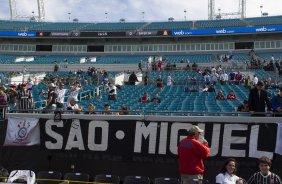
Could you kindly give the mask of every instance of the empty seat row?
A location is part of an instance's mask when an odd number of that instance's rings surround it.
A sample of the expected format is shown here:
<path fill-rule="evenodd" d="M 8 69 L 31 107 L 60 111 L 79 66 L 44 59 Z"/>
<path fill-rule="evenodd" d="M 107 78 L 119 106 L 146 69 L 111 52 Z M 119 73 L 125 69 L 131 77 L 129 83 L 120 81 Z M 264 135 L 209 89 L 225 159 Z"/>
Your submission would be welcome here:
<path fill-rule="evenodd" d="M 62 173 L 61 172 L 51 171 L 39 171 L 37 175 L 37 183 L 40 184 L 51 184 L 60 183 L 65 180 L 70 182 L 68 183 L 81 183 L 90 181 L 90 175 L 85 173 L 66 173 L 61 181 L 62 177 Z M 101 175 L 96 175 L 94 178 L 94 182 L 104 183 L 119 184 L 121 181 L 120 177 L 116 175 L 111 175 L 99 174 Z M 150 184 L 150 178 L 146 176 L 125 176 L 124 179 L 123 184 Z M 178 179 L 177 178 L 159 177 L 161 178 L 156 178 L 153 180 L 154 184 L 178 184 L 180 183 Z"/>

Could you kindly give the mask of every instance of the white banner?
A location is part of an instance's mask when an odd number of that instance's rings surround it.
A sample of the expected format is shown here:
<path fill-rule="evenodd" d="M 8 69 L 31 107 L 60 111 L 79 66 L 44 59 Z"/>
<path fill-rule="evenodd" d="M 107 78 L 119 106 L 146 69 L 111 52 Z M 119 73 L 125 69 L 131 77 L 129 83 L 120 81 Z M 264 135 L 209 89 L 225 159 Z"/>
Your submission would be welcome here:
<path fill-rule="evenodd" d="M 39 119 L 33 118 L 20 118 L 10 117 L 12 118 L 8 118 L 8 122 L 4 146 L 25 146 L 40 145 L 40 134 Z"/>
<path fill-rule="evenodd" d="M 282 155 L 282 123 L 279 123 L 277 129 L 276 145 L 275 149 L 275 153 Z"/>

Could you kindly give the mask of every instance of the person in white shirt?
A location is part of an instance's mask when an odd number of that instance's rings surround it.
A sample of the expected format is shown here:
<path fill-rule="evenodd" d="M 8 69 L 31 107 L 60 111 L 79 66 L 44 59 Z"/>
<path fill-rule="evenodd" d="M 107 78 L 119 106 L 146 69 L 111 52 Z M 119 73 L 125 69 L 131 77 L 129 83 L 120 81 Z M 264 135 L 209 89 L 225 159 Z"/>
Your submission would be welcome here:
<path fill-rule="evenodd" d="M 70 88 L 69 93 L 70 93 L 68 98 L 67 102 L 70 102 L 71 97 L 72 98 L 76 98 L 77 100 L 78 96 L 78 93 L 83 90 L 82 89 L 80 86 L 79 82 L 76 82 L 75 85 Z"/>
<path fill-rule="evenodd" d="M 236 184 L 236 181 L 240 179 L 239 178 L 236 174 L 237 168 L 238 165 L 236 160 L 232 158 L 230 158 L 226 160 L 220 172 L 216 177 L 216 184 Z"/>
<path fill-rule="evenodd" d="M 64 108 L 64 98 L 67 91 L 67 89 L 64 89 L 64 83 L 60 83 L 59 86 L 60 87 L 57 87 L 55 91 L 56 91 L 57 96 L 57 100 L 56 104 L 58 109 L 60 109 Z"/>
<path fill-rule="evenodd" d="M 33 81 L 29 78 L 27 82 L 27 88 L 28 90 L 32 90 L 34 84 Z"/>
<path fill-rule="evenodd" d="M 229 83 L 228 82 L 228 75 L 225 70 L 220 76 L 220 81 L 222 85 Z"/>
<path fill-rule="evenodd" d="M 108 100 L 115 100 L 113 101 L 117 100 L 117 90 L 116 86 L 109 82 L 108 85 L 109 85 L 108 90 Z"/>
<path fill-rule="evenodd" d="M 255 74 L 254 77 L 252 81 L 254 87 L 255 86 L 256 86 L 258 82 L 258 78 Z"/>
<path fill-rule="evenodd" d="M 167 77 L 167 86 L 172 86 L 174 81 L 172 77 L 171 78 L 171 74 L 170 73 Z"/>

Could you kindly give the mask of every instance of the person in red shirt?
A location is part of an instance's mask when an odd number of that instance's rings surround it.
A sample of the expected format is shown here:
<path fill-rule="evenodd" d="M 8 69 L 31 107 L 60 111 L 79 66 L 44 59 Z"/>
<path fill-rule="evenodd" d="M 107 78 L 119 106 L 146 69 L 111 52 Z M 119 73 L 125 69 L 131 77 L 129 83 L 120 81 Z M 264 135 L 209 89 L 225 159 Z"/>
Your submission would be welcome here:
<path fill-rule="evenodd" d="M 179 171 L 181 175 L 181 183 L 184 184 L 189 184 L 194 183 L 195 179 L 200 181 L 203 179 L 204 169 L 204 165 L 203 161 L 210 155 L 210 150 L 208 146 L 208 142 L 204 139 L 202 135 L 201 134 L 205 131 L 196 126 L 192 126 L 188 132 L 188 136 L 179 142 L 178 148 L 179 170 Z"/>
<path fill-rule="evenodd" d="M 227 98 L 227 100 L 237 100 L 237 96 L 235 94 L 233 90 L 231 90 L 228 95 Z"/>

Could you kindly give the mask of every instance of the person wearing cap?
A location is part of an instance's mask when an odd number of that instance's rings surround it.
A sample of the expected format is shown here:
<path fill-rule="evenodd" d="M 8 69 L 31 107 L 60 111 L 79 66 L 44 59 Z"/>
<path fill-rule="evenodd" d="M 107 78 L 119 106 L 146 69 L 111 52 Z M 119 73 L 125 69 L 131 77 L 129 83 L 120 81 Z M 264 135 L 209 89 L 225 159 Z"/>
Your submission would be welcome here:
<path fill-rule="evenodd" d="M 271 102 L 272 107 L 273 111 L 273 112 L 278 113 L 280 114 L 275 114 L 275 116 L 281 117 L 282 115 L 282 87 L 280 87 L 279 92 L 278 94 L 272 97 Z"/>
<path fill-rule="evenodd" d="M 53 110 L 55 110 L 57 106 L 56 107 L 57 99 L 57 92 L 56 94 L 55 89 L 56 87 L 54 83 L 50 83 L 48 87 L 48 90 L 47 103 L 46 109 Z"/>
<path fill-rule="evenodd" d="M 77 98 L 73 97 L 70 99 L 70 102 L 67 102 L 67 110 L 71 110 L 75 112 L 77 114 L 78 114 L 82 111 L 82 107 L 81 107 L 77 104 L 78 100 Z"/>
<path fill-rule="evenodd" d="M 27 90 L 27 86 L 26 83 L 22 83 L 21 87 L 21 91 L 18 94 L 18 108 L 21 109 L 31 109 L 33 106 L 33 97 L 32 92 L 31 90 Z"/>
<path fill-rule="evenodd" d="M 203 179 L 204 169 L 204 159 L 206 159 L 210 154 L 210 150 L 208 146 L 208 142 L 204 139 L 202 135 L 201 134 L 205 131 L 196 126 L 195 125 L 190 128 L 188 132 L 188 136 L 180 141 L 178 145 L 179 171 L 181 175 L 181 183 L 184 184 L 189 184 L 194 183 L 194 180 L 199 180 Z"/>
<path fill-rule="evenodd" d="M 249 97 L 249 107 L 250 113 L 254 116 L 265 116 L 265 114 L 254 114 L 257 112 L 261 112 L 259 113 L 265 112 L 266 105 L 268 111 L 271 111 L 271 104 L 268 97 L 267 92 L 262 88 L 264 88 L 264 84 L 262 81 L 258 81 L 257 86 L 253 88 L 250 90 Z"/>

